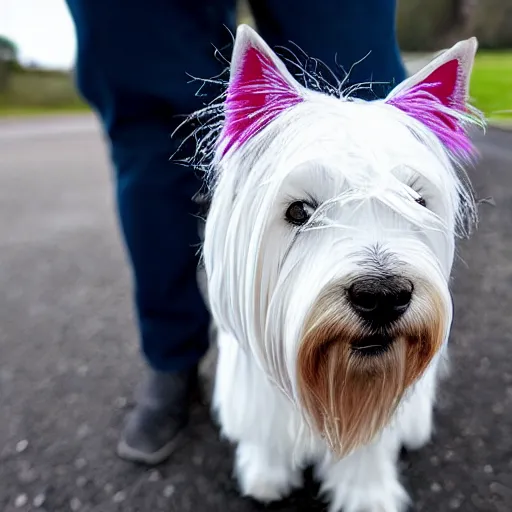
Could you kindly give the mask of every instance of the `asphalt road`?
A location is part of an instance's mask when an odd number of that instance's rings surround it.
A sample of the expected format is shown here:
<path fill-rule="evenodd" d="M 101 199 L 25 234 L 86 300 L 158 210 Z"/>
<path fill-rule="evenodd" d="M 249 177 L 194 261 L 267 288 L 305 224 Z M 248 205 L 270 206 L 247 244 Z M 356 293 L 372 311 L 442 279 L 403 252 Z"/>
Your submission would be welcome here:
<path fill-rule="evenodd" d="M 187 442 L 167 465 L 153 471 L 118 460 L 114 453 L 118 432 L 143 368 L 139 358 L 132 311 L 130 275 L 115 219 L 107 151 L 93 117 L 67 118 L 1 122 L 0 127 L 0 510 L 4 512 L 38 510 L 46 511 L 131 512 L 253 512 L 267 509 L 239 497 L 231 475 L 232 449 L 220 440 L 205 406 L 197 406 Z M 452 337 L 453 370 L 451 378 L 443 385 L 436 415 L 437 430 L 434 441 L 421 451 L 402 456 L 403 477 L 415 503 L 413 511 L 512 512 L 512 133 L 491 131 L 479 143 L 484 161 L 471 174 L 481 197 L 494 196 L 496 207 L 482 206 L 480 229 L 471 241 L 462 243 L 454 281 L 456 319 Z M 285 512 L 322 511 L 324 506 L 314 498 L 317 488 L 311 482 L 306 489 L 270 509 Z"/>

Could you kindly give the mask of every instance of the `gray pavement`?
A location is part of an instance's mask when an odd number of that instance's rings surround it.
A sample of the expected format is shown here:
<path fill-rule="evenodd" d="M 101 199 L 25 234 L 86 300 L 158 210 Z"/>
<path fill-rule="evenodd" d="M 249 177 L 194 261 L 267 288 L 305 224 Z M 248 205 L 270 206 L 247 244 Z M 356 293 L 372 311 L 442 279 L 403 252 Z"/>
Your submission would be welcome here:
<path fill-rule="evenodd" d="M 107 151 L 93 117 L 68 117 L 51 119 L 2 121 L 0 125 L 0 511 L 176 512 L 253 512 L 267 509 L 240 497 L 231 476 L 232 449 L 219 439 L 206 407 L 197 405 L 187 441 L 171 462 L 153 471 L 118 460 L 114 453 L 118 431 L 132 400 L 132 392 L 144 369 L 139 358 L 132 308 L 130 275 L 116 223 Z M 512 134 L 491 129 L 485 139 L 478 137 L 484 160 L 471 174 L 481 197 L 494 196 L 497 207 L 482 206 L 480 229 L 471 241 L 462 243 L 454 280 L 456 319 L 451 342 L 453 361 L 452 377 L 443 385 L 436 414 L 437 429 L 434 441 L 421 451 L 402 456 L 403 477 L 415 503 L 412 511 L 512 512 L 512 194 Z M 290 499 L 268 509 L 285 512 L 323 511 L 323 505 L 315 500 L 316 484 L 311 483 Z"/>

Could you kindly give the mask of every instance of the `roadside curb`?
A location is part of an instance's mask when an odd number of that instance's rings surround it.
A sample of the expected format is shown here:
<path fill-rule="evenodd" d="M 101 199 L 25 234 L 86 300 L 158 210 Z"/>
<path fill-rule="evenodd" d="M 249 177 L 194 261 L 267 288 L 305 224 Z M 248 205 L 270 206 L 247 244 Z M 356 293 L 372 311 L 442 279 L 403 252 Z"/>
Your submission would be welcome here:
<path fill-rule="evenodd" d="M 487 123 L 488 127 L 499 130 L 505 132 L 512 132 L 512 121 L 503 121 L 491 120 L 487 120 Z"/>

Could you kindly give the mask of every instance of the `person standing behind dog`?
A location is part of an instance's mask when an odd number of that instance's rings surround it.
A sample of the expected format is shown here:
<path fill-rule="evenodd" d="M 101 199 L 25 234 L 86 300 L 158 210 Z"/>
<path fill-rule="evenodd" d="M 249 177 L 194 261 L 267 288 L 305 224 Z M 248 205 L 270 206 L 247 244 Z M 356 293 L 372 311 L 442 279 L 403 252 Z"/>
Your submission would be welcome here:
<path fill-rule="evenodd" d="M 149 369 L 134 409 L 128 417 L 117 450 L 119 457 L 146 464 L 158 464 L 170 456 L 187 422 L 190 394 L 196 388 L 198 363 L 207 350 L 210 318 L 198 286 L 196 275 L 199 239 L 194 196 L 202 184 L 193 169 L 169 160 L 180 142 L 169 136 L 183 119 L 212 99 L 196 96 L 198 85 L 190 82 L 190 76 L 208 78 L 218 76 L 225 66 L 215 57 L 215 49 L 231 48 L 236 25 L 236 0 L 146 0 L 66 0 L 75 25 L 77 40 L 76 80 L 79 92 L 99 115 L 110 144 L 111 158 L 115 167 L 117 210 L 133 273 L 136 307 L 142 350 Z M 293 45 L 332 68 L 352 69 L 347 85 L 371 81 L 392 85 L 406 78 L 397 43 L 395 27 L 396 0 L 315 0 L 252 0 L 250 4 L 260 34 L 273 48 Z M 377 96 L 386 94 L 386 87 L 376 86 L 374 91 Z"/>

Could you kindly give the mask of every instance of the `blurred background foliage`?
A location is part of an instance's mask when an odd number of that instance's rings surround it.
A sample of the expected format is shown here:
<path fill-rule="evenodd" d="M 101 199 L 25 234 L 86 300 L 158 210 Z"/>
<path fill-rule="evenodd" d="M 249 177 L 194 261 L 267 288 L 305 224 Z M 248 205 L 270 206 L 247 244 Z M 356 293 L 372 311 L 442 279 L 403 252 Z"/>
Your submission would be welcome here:
<path fill-rule="evenodd" d="M 471 84 L 471 94 L 473 101 L 487 116 L 507 121 L 512 119 L 512 0 L 398 0 L 397 29 L 400 46 L 406 60 L 429 58 L 432 54 L 453 44 L 457 41 L 475 35 L 479 41 L 479 49 Z M 87 108 L 74 87 L 73 71 L 51 70 L 40 69 L 36 63 L 23 66 L 19 64 L 16 43 L 0 35 L 0 115 L 16 115 L 52 112 L 81 111 Z M 250 12 L 245 1 L 240 2 L 239 21 L 251 23 Z"/>

